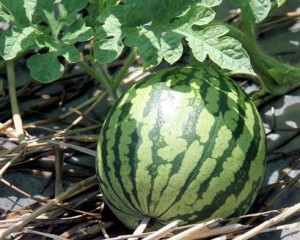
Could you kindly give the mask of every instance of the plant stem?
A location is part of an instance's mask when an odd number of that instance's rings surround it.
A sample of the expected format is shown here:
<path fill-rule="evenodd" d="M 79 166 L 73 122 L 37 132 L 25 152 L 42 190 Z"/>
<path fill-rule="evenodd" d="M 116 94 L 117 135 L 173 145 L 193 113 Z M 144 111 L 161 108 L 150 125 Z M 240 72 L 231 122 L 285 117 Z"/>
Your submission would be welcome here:
<path fill-rule="evenodd" d="M 130 53 L 130 54 L 127 58 L 124 64 L 115 77 L 114 76 L 113 83 L 115 88 L 117 88 L 120 84 L 123 79 L 127 73 L 128 72 L 128 68 L 133 64 L 136 58 L 136 50 L 135 50 Z"/>
<path fill-rule="evenodd" d="M 256 41 L 256 39 L 255 28 L 252 21 L 246 16 L 243 14 L 242 14 L 243 30 L 244 33 L 248 36 L 249 40 L 251 40 L 254 44 Z"/>
<path fill-rule="evenodd" d="M 92 68 L 88 66 L 88 65 L 81 61 L 77 62 L 77 64 L 92 77 L 97 81 L 102 84 L 107 88 L 108 93 L 116 99 L 117 99 L 117 95 L 115 89 L 112 85 L 112 83 L 108 73 L 103 69 L 103 67 L 98 65 L 94 67 L 95 69 Z"/>
<path fill-rule="evenodd" d="M 21 142 L 25 141 L 25 137 L 23 129 L 22 120 L 20 114 L 20 112 L 17 99 L 16 87 L 15 74 L 14 68 L 14 64 L 13 60 L 8 60 L 7 63 L 7 74 L 9 93 L 10 99 L 12 112 L 13 116 L 13 120 L 15 127 L 16 132 L 18 136 L 19 142 L 19 143 L 23 143 Z"/>
<path fill-rule="evenodd" d="M 112 79 L 111 78 L 107 70 L 107 68 L 100 64 L 98 64 L 96 63 L 94 67 L 97 73 L 101 76 L 102 82 L 106 88 L 109 94 L 109 95 L 113 97 L 113 100 L 115 100 L 119 97 L 117 97 L 116 89 L 113 85 Z"/>

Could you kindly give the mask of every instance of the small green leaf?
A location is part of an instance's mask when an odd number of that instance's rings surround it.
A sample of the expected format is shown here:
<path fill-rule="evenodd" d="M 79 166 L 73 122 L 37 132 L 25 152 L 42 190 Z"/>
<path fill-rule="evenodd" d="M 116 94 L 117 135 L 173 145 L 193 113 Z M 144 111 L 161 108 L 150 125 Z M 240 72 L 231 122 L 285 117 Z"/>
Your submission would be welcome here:
<path fill-rule="evenodd" d="M 40 16 L 44 18 L 44 20 L 46 20 L 48 15 L 52 15 L 52 16 L 55 20 L 54 12 L 55 0 L 38 0 L 36 6 L 36 11 L 34 13 L 35 15 Z"/>
<path fill-rule="evenodd" d="M 55 38 L 58 38 L 58 35 L 60 30 L 62 26 L 62 24 L 58 22 L 55 16 L 54 5 L 55 7 L 55 0 L 39 0 L 37 1 L 36 10 L 34 14 L 40 18 L 44 21 L 47 22 L 52 32 L 52 36 Z"/>
<path fill-rule="evenodd" d="M 58 79 L 63 75 L 64 71 L 64 65 L 60 64 L 57 58 L 57 54 L 52 52 L 48 52 L 48 53 L 38 55 L 34 55 L 29 58 L 27 62 L 27 65 L 30 70 L 31 74 L 32 77 L 36 80 L 43 83 L 49 83 L 54 81 Z"/>
<path fill-rule="evenodd" d="M 115 36 L 113 37 L 117 38 L 121 37 L 122 33 L 122 26 L 125 22 L 125 16 L 127 13 L 126 8 L 112 7 L 105 9 L 101 15 L 99 21 L 103 23 L 104 23 L 101 28 L 99 28 L 96 32 L 96 37 L 102 38 L 105 37 L 110 37 Z"/>
<path fill-rule="evenodd" d="M 49 51 L 50 52 L 55 52 L 60 46 L 59 42 L 58 42 L 50 35 L 45 34 L 41 34 L 41 35 L 36 36 L 36 42 L 39 49 L 43 48 L 47 48 Z"/>
<path fill-rule="evenodd" d="M 288 0 L 277 0 L 277 4 L 279 8 L 280 7 L 287 3 Z"/>
<path fill-rule="evenodd" d="M 33 19 L 32 19 L 37 6 L 39 0 L 28 0 L 24 1 L 24 6 L 27 18 L 28 18 L 31 23 Z"/>
<path fill-rule="evenodd" d="M 35 46 L 35 30 L 31 27 L 28 27 L 20 29 L 15 29 L 13 28 L 3 33 L 0 40 L 0 54 L 5 60 L 9 60 L 13 59 L 18 55 L 28 50 L 34 46 Z"/>
<path fill-rule="evenodd" d="M 229 31 L 225 26 L 219 25 L 215 25 L 207 27 L 203 30 L 198 32 L 187 32 L 181 33 L 185 35 L 189 45 L 190 46 L 195 57 L 198 61 L 203 62 L 208 55 L 211 60 L 221 67 L 226 69 L 233 70 L 241 72 L 242 71 L 246 73 L 251 73 L 253 72 L 248 54 L 247 53 L 239 42 L 233 38 L 227 36 L 223 36 Z"/>
<path fill-rule="evenodd" d="M 67 61 L 71 63 L 75 63 L 79 61 L 80 61 L 80 53 L 76 48 L 74 45 L 67 45 L 58 50 L 57 54 L 63 56 Z"/>
<path fill-rule="evenodd" d="M 152 29 L 152 31 L 150 31 L 146 28 L 142 28 L 139 33 L 140 34 L 136 44 L 141 56 L 144 60 L 145 61 L 150 64 L 156 65 L 161 62 L 161 61 L 163 57 L 161 50 L 160 41 L 160 31 L 157 29 Z"/>
<path fill-rule="evenodd" d="M 93 48 L 95 59 L 100 63 L 107 63 L 111 62 L 117 58 L 121 53 L 124 47 L 122 40 L 122 32 L 121 28 L 122 24 L 121 21 L 124 20 L 123 12 L 124 8 L 119 11 L 117 7 L 111 7 L 106 9 L 100 17 L 100 21 L 103 21 L 104 23 L 102 27 L 97 29 L 95 36 L 95 42 Z"/>
<path fill-rule="evenodd" d="M 205 25 L 212 21 L 215 17 L 215 12 L 210 8 L 205 7 L 201 6 L 194 6 L 182 17 L 178 20 L 173 23 L 174 26 L 184 28 L 182 27 L 188 28 L 192 27 L 194 25 L 199 25 L 197 26 Z"/>
<path fill-rule="evenodd" d="M 161 39 L 161 50 L 165 60 L 169 63 L 172 64 L 179 60 L 182 55 L 183 51 L 183 47 L 181 43 L 181 40 L 182 36 L 178 34 L 171 32 L 169 32 L 165 34 L 164 33 Z"/>
<path fill-rule="evenodd" d="M 112 39 L 103 39 L 94 43 L 93 48 L 94 56 L 95 58 L 98 62 L 103 64 L 112 62 L 114 60 L 120 55 L 124 47 L 123 43 L 121 41 Z"/>
<path fill-rule="evenodd" d="M 3 22 L 8 22 L 12 23 L 16 22 L 16 21 L 12 13 L 9 8 L 8 8 L 3 4 L 5 3 L 0 2 L 0 20 L 5 21 Z"/>
<path fill-rule="evenodd" d="M 90 40 L 93 36 L 94 35 L 93 31 L 91 27 L 87 27 L 85 23 L 84 19 L 78 19 L 75 23 L 68 27 L 66 32 L 62 39 L 62 41 L 66 42 L 70 44 L 73 44 L 77 42 L 82 42 Z"/>
<path fill-rule="evenodd" d="M 260 22 L 267 17 L 268 14 L 271 8 L 271 0 L 252 0 L 248 1 L 242 0 L 232 0 L 232 1 L 234 4 L 242 9 L 243 13 L 244 14 L 251 20 L 256 22 L 256 23 Z"/>
<path fill-rule="evenodd" d="M 88 0 L 79 0 L 81 1 L 75 0 L 61 0 L 58 6 L 59 10 L 59 22 L 61 22 L 65 24 L 73 24 L 77 19 L 77 15 L 79 11 L 85 8 L 88 3 Z"/>
<path fill-rule="evenodd" d="M 195 1 L 198 2 L 200 5 L 208 7 L 213 7 L 221 4 L 222 2 L 222 0 L 198 0 L 200 1 Z"/>
<path fill-rule="evenodd" d="M 10 23 L 15 25 L 19 27 L 26 27 L 30 26 L 30 22 L 25 11 L 25 6 L 27 6 L 27 2 L 24 0 L 13 1 L 11 0 L 1 0 L 0 5 L 0 18 L 1 18 L 5 21 L 9 21 Z"/>
<path fill-rule="evenodd" d="M 127 12 L 128 16 L 126 20 L 126 25 L 129 26 L 134 26 L 147 24 L 155 20 L 158 21 L 162 18 L 163 14 L 171 14 L 171 12 L 167 11 L 167 1 L 155 0 L 147 0 L 145 1 L 135 0 L 133 1 L 129 1 L 127 6 L 126 4 L 124 8 L 125 9 L 127 9 L 128 13 Z"/>

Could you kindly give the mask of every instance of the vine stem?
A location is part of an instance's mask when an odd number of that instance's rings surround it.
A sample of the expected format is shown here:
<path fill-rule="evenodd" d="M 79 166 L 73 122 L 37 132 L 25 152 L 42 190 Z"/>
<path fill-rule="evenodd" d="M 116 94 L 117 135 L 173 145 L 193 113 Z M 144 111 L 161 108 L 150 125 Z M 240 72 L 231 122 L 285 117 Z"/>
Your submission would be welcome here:
<path fill-rule="evenodd" d="M 117 74 L 114 78 L 112 82 L 113 82 L 115 88 L 117 88 L 120 84 L 123 79 L 127 73 L 129 68 L 134 62 L 136 59 L 136 50 L 133 50 L 127 58 L 124 64 Z"/>
<path fill-rule="evenodd" d="M 255 38 L 256 34 L 255 33 L 255 28 L 252 22 L 248 17 L 243 14 L 243 10 L 241 16 L 242 17 L 243 27 L 243 31 L 253 43 L 256 41 Z"/>
<path fill-rule="evenodd" d="M 299 76 L 300 68 L 296 67 L 294 69 L 289 66 L 262 52 L 257 45 L 254 39 L 250 37 L 246 34 L 237 28 L 227 24 L 225 26 L 230 30 L 228 35 L 240 41 L 243 45 L 249 55 L 255 73 L 260 77 L 256 77 L 260 84 L 263 90 L 268 92 L 274 95 L 282 95 L 291 90 L 297 88 L 300 84 L 294 76 Z M 282 80 L 280 75 L 277 76 L 270 73 L 270 69 L 276 69 L 281 72 L 285 73 L 285 81 Z"/>
<path fill-rule="evenodd" d="M 18 136 L 19 142 L 21 144 L 24 140 L 25 142 L 25 137 L 23 129 L 22 121 L 19 108 L 17 99 L 16 86 L 15 74 L 14 65 L 14 61 L 12 60 L 8 60 L 6 64 L 7 72 L 8 86 L 12 112 L 13 116 L 13 120 L 16 132 Z"/>
<path fill-rule="evenodd" d="M 98 65 L 97 64 L 96 69 L 94 69 L 89 66 L 82 61 L 77 62 L 77 64 L 92 77 L 97 81 L 105 86 L 109 94 L 115 98 L 116 99 L 117 99 L 117 95 L 115 89 L 112 85 L 111 79 L 109 79 L 109 77 L 107 73 L 103 68 L 102 70 L 102 66 Z"/>

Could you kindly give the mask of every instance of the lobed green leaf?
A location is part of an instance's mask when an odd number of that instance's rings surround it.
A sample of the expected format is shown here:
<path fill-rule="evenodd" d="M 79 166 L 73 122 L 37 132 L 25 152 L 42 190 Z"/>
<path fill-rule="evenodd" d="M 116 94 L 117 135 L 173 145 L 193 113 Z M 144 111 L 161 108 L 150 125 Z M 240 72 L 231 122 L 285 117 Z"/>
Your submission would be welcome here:
<path fill-rule="evenodd" d="M 33 21 L 33 17 L 35 13 L 37 6 L 39 0 L 27 0 L 25 1 L 24 2 L 24 7 L 26 14 L 26 16 L 31 24 Z"/>
<path fill-rule="evenodd" d="M 12 28 L 2 34 L 0 40 L 0 54 L 3 58 L 5 60 L 9 60 L 13 59 L 19 55 L 20 54 L 27 51 L 35 46 L 36 46 L 35 37 L 35 29 L 31 27 L 26 27 L 24 28 Z"/>
<path fill-rule="evenodd" d="M 101 39 L 103 40 L 98 40 L 98 41 L 94 43 L 93 48 L 94 53 L 94 57 L 98 62 L 103 63 L 107 63 L 111 62 L 117 58 L 121 53 L 123 49 L 124 45 L 123 44 L 120 40 L 108 39 Z"/>
<path fill-rule="evenodd" d="M 246 16 L 248 18 L 254 22 L 258 23 L 259 22 L 266 18 L 271 8 L 271 4 L 272 4 L 271 0 L 252 0 L 248 1 L 242 0 L 232 0 L 233 3 L 237 6 L 241 8 L 243 12 Z"/>
<path fill-rule="evenodd" d="M 167 32 L 169 33 L 164 34 L 161 39 L 161 49 L 162 55 L 163 55 L 165 60 L 171 64 L 172 64 L 179 60 L 183 53 L 183 47 L 181 43 L 181 39 L 182 37 L 176 33 L 172 32 Z"/>
<path fill-rule="evenodd" d="M 85 8 L 88 3 L 88 0 L 80 0 L 82 1 L 74 0 L 61 0 L 58 6 L 59 10 L 59 16 L 58 21 L 63 23 L 66 24 L 72 24 L 77 20 L 77 16 L 78 12 Z"/>
<path fill-rule="evenodd" d="M 94 33 L 91 27 L 87 27 L 85 22 L 84 19 L 78 19 L 78 20 L 68 27 L 66 32 L 62 38 L 63 43 L 64 42 L 66 42 L 69 44 L 73 44 L 77 42 L 82 42 L 90 40 L 94 35 Z"/>
<path fill-rule="evenodd" d="M 49 52 L 44 54 L 34 55 L 29 58 L 27 62 L 27 66 L 30 70 L 31 76 L 35 79 L 43 83 L 49 83 L 54 81 L 60 78 L 63 74 L 64 70 L 64 66 L 60 63 L 59 62 L 57 58 L 57 54 L 52 52 Z"/>
<path fill-rule="evenodd" d="M 4 21 L 8 21 L 14 25 L 18 26 L 19 27 L 26 27 L 30 26 L 30 20 L 29 20 L 27 12 L 28 12 L 28 7 L 32 4 L 32 0 L 28 2 L 24 0 L 13 1 L 11 0 L 1 0 L 0 5 L 0 18 Z"/>
<path fill-rule="evenodd" d="M 107 63 L 111 62 L 117 58 L 121 53 L 124 47 L 122 40 L 122 21 L 125 21 L 124 16 L 127 10 L 121 7 L 119 11 L 117 7 L 111 7 L 106 9 L 100 17 L 100 21 L 103 21 L 104 23 L 102 27 L 97 29 L 95 33 L 95 42 L 93 46 L 94 57 L 98 62 L 103 63 Z"/>
<path fill-rule="evenodd" d="M 201 6 L 195 6 L 191 8 L 190 8 L 185 15 L 180 18 L 173 23 L 172 25 L 175 27 L 186 28 L 190 28 L 194 25 L 196 25 L 200 26 L 205 25 L 211 22 L 215 17 L 215 12 L 210 8 L 205 7 Z"/>
<path fill-rule="evenodd" d="M 67 45 L 62 47 L 61 47 L 57 53 L 57 55 L 63 56 L 67 61 L 71 63 L 75 63 L 80 61 L 80 53 L 74 45 Z"/>

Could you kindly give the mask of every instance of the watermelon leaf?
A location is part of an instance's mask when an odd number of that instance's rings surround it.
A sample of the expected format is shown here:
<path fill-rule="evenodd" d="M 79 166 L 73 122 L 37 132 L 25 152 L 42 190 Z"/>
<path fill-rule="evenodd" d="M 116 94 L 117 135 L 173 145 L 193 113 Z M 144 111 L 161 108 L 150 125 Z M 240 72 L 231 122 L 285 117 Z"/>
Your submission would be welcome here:
<path fill-rule="evenodd" d="M 228 31 L 227 27 L 220 25 L 205 27 L 213 21 L 215 17 L 215 11 L 210 7 L 219 5 L 222 1 L 193 1 L 193 5 L 190 1 L 144 1 L 130 0 L 124 5 L 110 7 L 103 11 L 98 20 L 103 24 L 96 33 L 96 40 L 93 50 L 97 61 L 101 63 L 108 63 L 116 59 L 122 52 L 124 46 L 137 47 L 140 55 L 146 63 L 156 65 L 160 63 L 163 59 L 172 64 L 179 60 L 183 52 L 182 40 L 185 39 L 188 43 L 196 59 L 202 62 L 209 56 L 211 60 L 221 67 L 231 70 L 236 70 L 251 73 L 253 72 L 248 55 L 239 42 L 233 38 L 224 36 Z M 142 7 L 150 10 L 148 11 L 141 11 Z"/>
<path fill-rule="evenodd" d="M 85 22 L 84 19 L 78 19 L 78 20 L 68 27 L 67 31 L 63 37 L 62 36 L 62 41 L 70 44 L 74 44 L 77 42 L 83 42 L 88 40 L 92 38 L 94 34 L 92 29 L 91 27 L 87 27 Z"/>
<path fill-rule="evenodd" d="M 58 6 L 59 10 L 59 14 L 58 21 L 62 23 L 70 25 L 74 23 L 77 19 L 77 16 L 78 12 L 85 8 L 88 2 L 88 0 L 80 0 L 82 1 L 74 0 L 61 0 L 59 5 Z"/>
<path fill-rule="evenodd" d="M 28 27 L 30 24 L 30 17 L 31 17 L 29 13 L 33 11 L 29 11 L 32 7 L 32 3 L 38 0 L 34 0 L 28 1 L 22 0 L 18 0 L 18 2 L 9 0 L 1 0 L 0 5 L 0 20 L 2 20 L 6 22 L 8 21 L 13 24 L 19 27 Z"/>
<path fill-rule="evenodd" d="M 35 29 L 31 27 L 26 27 L 24 28 L 18 28 L 14 29 L 14 28 L 10 29 L 2 34 L 1 36 L 0 43 L 0 54 L 3 58 L 5 60 L 9 60 L 13 59 L 18 55 L 23 52 L 24 52 L 33 47 L 36 46 L 35 41 Z"/>
<path fill-rule="evenodd" d="M 279 8 L 280 7 L 284 5 L 288 0 L 277 0 L 277 4 Z"/>
<path fill-rule="evenodd" d="M 30 70 L 31 74 L 34 79 L 38 79 L 40 82 L 45 83 L 49 83 L 54 81 L 60 78 L 63 74 L 64 70 L 64 65 L 60 64 L 57 58 L 57 54 L 52 52 L 49 52 L 44 54 L 34 55 L 29 58 L 27 62 L 27 65 Z"/>
<path fill-rule="evenodd" d="M 63 56 L 67 61 L 71 63 L 75 63 L 79 61 L 80 61 L 80 53 L 74 45 L 67 45 L 60 48 L 57 54 L 60 56 Z"/>
<path fill-rule="evenodd" d="M 74 63 L 80 61 L 80 55 L 75 46 L 76 43 L 88 41 L 94 36 L 94 32 L 92 28 L 86 25 L 85 19 L 78 17 L 78 12 L 85 8 L 89 0 L 84 0 L 79 2 L 75 0 L 64 0 L 60 1 L 50 0 L 31 0 L 27 1 L 23 0 L 17 1 L 3 0 L 0 4 L 0 19 L 8 21 L 13 27 L 2 34 L 0 41 L 0 55 L 6 60 L 12 60 L 25 53 L 29 50 L 34 50 L 47 49 L 49 53 L 35 55 L 30 58 L 27 63 L 33 78 L 44 83 L 56 80 L 62 76 L 64 69 L 63 65 L 58 61 L 57 57 L 62 56 L 68 61 Z"/>
<path fill-rule="evenodd" d="M 271 8 L 271 0 L 252 0 L 248 1 L 240 0 L 232 0 L 233 3 L 237 6 L 241 8 L 243 12 L 243 14 L 245 14 L 247 18 L 254 22 L 258 23 L 262 21 L 262 20 L 266 18 Z"/>
<path fill-rule="evenodd" d="M 241 71 L 250 72 L 252 71 L 251 63 L 250 63 L 248 54 L 242 46 L 240 42 L 233 38 L 232 37 L 224 36 L 228 31 L 227 27 L 220 25 L 216 25 L 212 26 L 209 26 L 198 32 L 188 31 L 182 32 L 183 35 L 185 35 L 189 45 L 191 48 L 195 57 L 198 61 L 203 62 L 208 55 L 211 60 L 217 64 L 222 68 L 233 70 L 237 70 Z"/>

